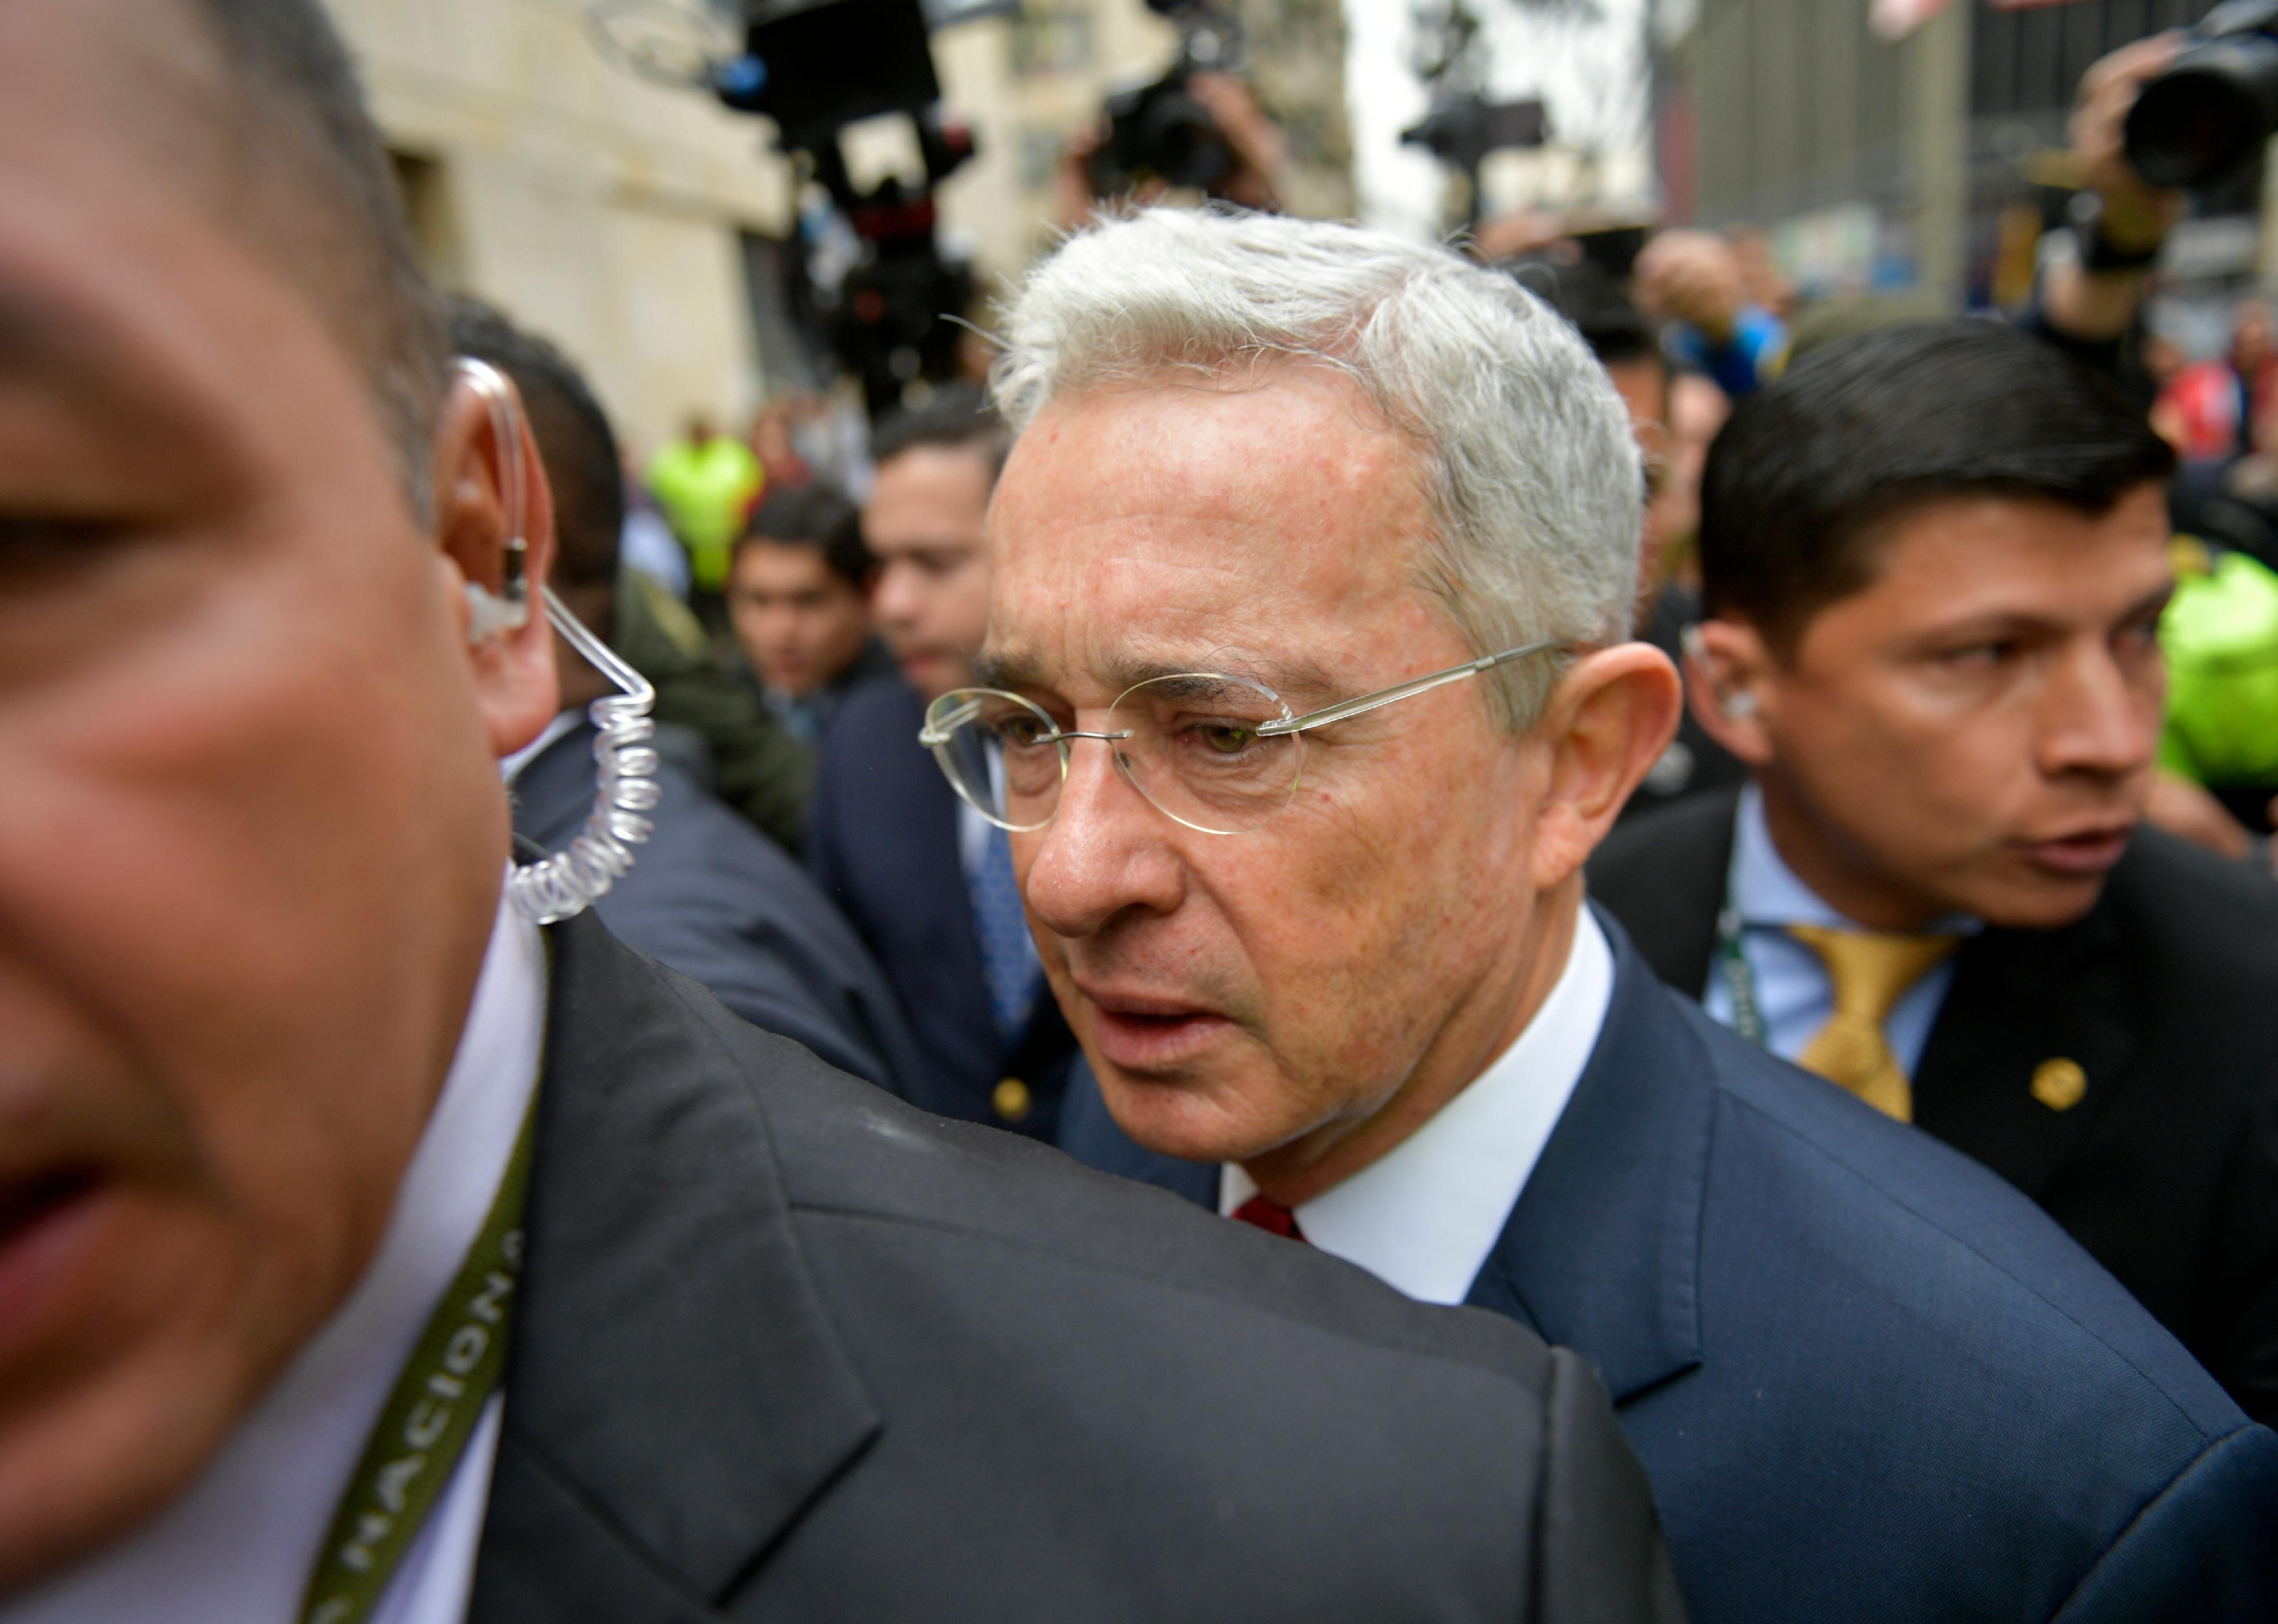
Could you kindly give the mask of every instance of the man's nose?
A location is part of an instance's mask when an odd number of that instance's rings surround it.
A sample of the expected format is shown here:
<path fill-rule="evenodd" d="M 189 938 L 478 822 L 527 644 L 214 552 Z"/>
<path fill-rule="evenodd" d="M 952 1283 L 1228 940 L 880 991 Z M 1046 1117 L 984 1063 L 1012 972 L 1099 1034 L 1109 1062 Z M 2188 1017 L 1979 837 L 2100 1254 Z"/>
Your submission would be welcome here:
<path fill-rule="evenodd" d="M 2073 651 L 2057 665 L 2045 696 L 2040 743 L 2043 770 L 2051 777 L 2080 773 L 2105 778 L 2123 778 L 2148 766 L 2156 749 L 2162 688 L 2156 666 L 2133 673 L 2107 648 L 2098 645 Z"/>
<path fill-rule="evenodd" d="M 909 566 L 895 560 L 888 560 L 879 570 L 871 596 L 872 613 L 878 620 L 899 624 L 906 623 L 915 617 Z"/>
<path fill-rule="evenodd" d="M 1165 914 L 1175 910 L 1183 894 L 1186 871 L 1173 841 L 1176 827 L 1151 806 L 1112 765 L 1112 743 L 1076 741 L 1054 817 L 1027 842 L 1028 858 L 1022 877 L 1026 903 L 1037 921 L 1063 939 L 1091 936 L 1129 908 Z"/>

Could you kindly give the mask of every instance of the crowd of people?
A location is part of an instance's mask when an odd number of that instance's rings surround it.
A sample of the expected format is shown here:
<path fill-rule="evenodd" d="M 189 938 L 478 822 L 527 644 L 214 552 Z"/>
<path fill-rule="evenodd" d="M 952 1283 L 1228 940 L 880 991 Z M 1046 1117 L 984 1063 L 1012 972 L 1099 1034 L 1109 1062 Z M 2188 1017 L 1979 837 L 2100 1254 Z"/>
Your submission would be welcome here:
<path fill-rule="evenodd" d="M 1556 232 L 1459 250 L 1238 209 L 1134 208 L 1083 226 L 1006 294 L 988 391 L 947 385 L 878 422 L 860 464 L 799 452 L 782 413 L 745 441 L 702 423 L 637 472 L 575 357 L 491 306 L 436 296 L 414 260 L 354 72 L 314 0 L 31 0 L 0 11 L 0 1624 L 445 1624 L 585 1620 L 2254 1620 L 2278 1605 L 2278 1091 L 2258 1012 L 2278 985 L 2278 892 L 2265 844 L 2253 538 L 2178 520 L 2251 484 L 2269 333 L 2244 317 L 2224 372 L 2142 377 L 2146 233 L 2175 212 L 2110 157 L 2144 49 L 2091 72 L 2075 135 L 2106 203 L 2015 320 L 1810 320 L 1749 242 L 1669 232 L 1624 263 Z"/>

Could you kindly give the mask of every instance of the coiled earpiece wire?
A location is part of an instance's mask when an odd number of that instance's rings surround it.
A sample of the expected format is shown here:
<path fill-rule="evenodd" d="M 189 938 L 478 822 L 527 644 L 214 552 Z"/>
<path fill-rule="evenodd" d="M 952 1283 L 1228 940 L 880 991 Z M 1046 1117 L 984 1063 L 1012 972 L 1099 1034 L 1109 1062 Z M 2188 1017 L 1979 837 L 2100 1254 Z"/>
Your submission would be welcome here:
<path fill-rule="evenodd" d="M 600 674 L 623 691 L 594 700 L 587 713 L 596 730 L 597 791 L 593 810 L 567 850 L 514 869 L 507 883 L 508 895 L 518 912 L 541 926 L 578 914 L 605 894 L 636 862 L 634 848 L 650 839 L 654 827 L 648 816 L 661 798 L 654 737 L 654 686 L 573 615 L 548 587 L 539 592 L 552 628 Z M 485 401 L 500 453 L 508 538 L 500 592 L 470 583 L 470 640 L 476 643 L 528 623 L 530 603 L 520 405 L 511 382 L 486 362 L 462 357 L 456 363 L 458 374 Z"/>

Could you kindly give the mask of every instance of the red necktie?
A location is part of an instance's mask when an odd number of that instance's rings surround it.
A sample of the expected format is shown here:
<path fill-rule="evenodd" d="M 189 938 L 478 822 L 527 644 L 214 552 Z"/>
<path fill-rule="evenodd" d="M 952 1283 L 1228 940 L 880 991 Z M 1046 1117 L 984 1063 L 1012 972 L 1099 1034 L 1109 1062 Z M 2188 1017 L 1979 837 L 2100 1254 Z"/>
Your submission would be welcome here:
<path fill-rule="evenodd" d="M 1306 1239 L 1299 1227 L 1294 1211 L 1259 1194 L 1252 1196 L 1235 1210 L 1232 1217 L 1275 1235 L 1306 1244 Z"/>

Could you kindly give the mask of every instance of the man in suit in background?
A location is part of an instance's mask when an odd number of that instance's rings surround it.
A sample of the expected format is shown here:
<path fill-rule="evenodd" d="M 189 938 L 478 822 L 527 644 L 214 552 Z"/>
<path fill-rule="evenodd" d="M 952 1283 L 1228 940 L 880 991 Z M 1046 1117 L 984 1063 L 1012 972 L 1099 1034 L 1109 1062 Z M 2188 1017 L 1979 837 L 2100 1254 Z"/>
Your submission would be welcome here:
<path fill-rule="evenodd" d="M 1648 1498 L 1587 1368 L 1493 1317 L 1419 1309 L 1355 1272 L 1094 1176 L 1013 1137 L 938 1122 L 752 1026 L 583 914 L 542 927 L 513 900 L 508 804 L 497 767 L 557 714 L 554 632 L 538 612 L 555 545 L 545 474 L 510 395 L 453 369 L 347 58 L 313 0 L 11 0 L 0 24 L 0 1617 L 11 1624 L 284 1624 L 298 1620 L 1677 1620 Z"/>
<path fill-rule="evenodd" d="M 1707 616 L 1695 636 L 1694 715 L 1753 771 L 1748 789 L 1673 808 L 1610 841 L 1591 866 L 1591 884 L 1663 977 L 1717 1018 L 1982 1161 L 2039 1202 L 2190 1347 L 2251 1414 L 2278 1420 L 2278 886 L 2141 823 L 2161 715 L 2158 619 L 2172 586 L 2163 483 L 2173 456 L 2117 392 L 2032 338 L 1979 323 L 1898 328 L 1828 347 L 1737 408 L 1708 463 L 1701 536 Z"/>
<path fill-rule="evenodd" d="M 879 629 L 900 664 L 902 677 L 874 682 L 847 697 L 823 743 L 806 844 L 809 866 L 875 952 L 925 1041 L 933 1065 L 908 1097 L 947 1116 L 1002 1126 L 1051 1141 L 1075 1044 L 1046 987 L 1021 910 L 1005 834 L 959 800 L 916 740 L 927 702 L 970 681 L 971 660 L 985 632 L 989 587 L 983 523 L 1007 443 L 1002 426 L 975 395 L 947 390 L 926 408 L 887 420 L 875 439 L 876 484 L 863 518 L 864 537 L 878 565 L 872 605 Z"/>
<path fill-rule="evenodd" d="M 595 906 L 614 935 L 699 981 L 744 1019 L 804 1044 L 832 1064 L 899 1094 L 925 1075 L 924 1056 L 880 970 L 844 919 L 801 866 L 715 797 L 667 751 L 653 775 L 661 791 L 638 862 Z M 462 299 L 451 309 L 453 348 L 499 368 L 518 388 L 548 476 L 557 531 L 556 593 L 588 629 L 608 643 L 616 627 L 623 493 L 617 442 L 606 415 L 579 371 L 554 346 L 520 331 L 489 308 Z M 514 798 L 516 834 L 548 852 L 565 850 L 593 813 L 593 726 L 587 707 L 615 687 L 557 636 L 562 707 L 537 740 L 502 764 Z"/>
<path fill-rule="evenodd" d="M 2260 1619 L 2278 1602 L 2278 1437 L 2251 1422 L 2186 1353 L 2044 1215 L 1982 1168 L 1730 1034 L 1665 986 L 1583 897 L 1583 862 L 1672 732 L 1680 692 L 1667 659 L 1628 637 L 1643 484 L 1624 407 L 1579 337 L 1510 279 L 1444 252 L 1339 225 L 1154 210 L 1078 235 L 1034 272 L 1008 314 L 999 400 L 1020 435 L 991 507 L 990 632 L 972 692 L 936 702 L 928 728 L 944 766 L 1008 828 L 1046 967 L 1099 1086 L 1068 1099 L 1063 1143 L 1113 1171 L 1143 1160 L 1212 1208 L 1349 1259 L 1421 1300 L 1494 1308 L 1594 1361 L 1653 1480 L 1688 1605 L 1705 1621 Z M 970 734 L 994 741 L 1002 772 L 977 776 Z"/>
<path fill-rule="evenodd" d="M 860 684 L 893 675 L 897 662 L 874 630 L 868 597 L 876 567 L 862 537 L 860 514 L 850 499 L 828 484 L 813 483 L 772 491 L 760 504 L 732 555 L 727 592 L 730 614 L 747 679 L 786 731 L 814 745 L 848 694 Z"/>

